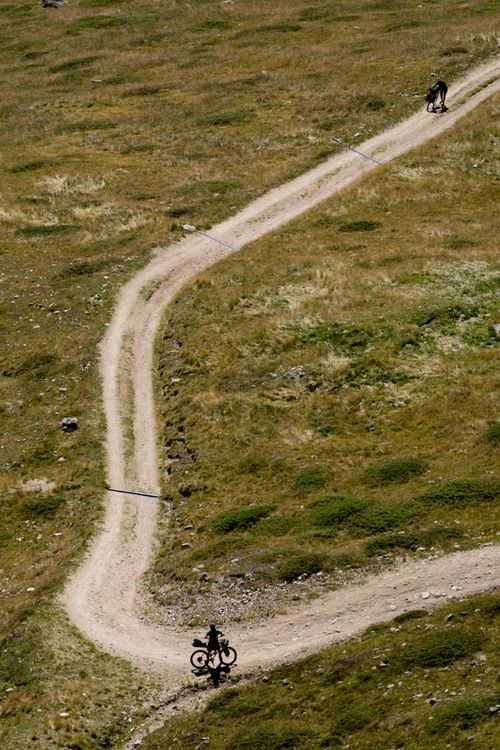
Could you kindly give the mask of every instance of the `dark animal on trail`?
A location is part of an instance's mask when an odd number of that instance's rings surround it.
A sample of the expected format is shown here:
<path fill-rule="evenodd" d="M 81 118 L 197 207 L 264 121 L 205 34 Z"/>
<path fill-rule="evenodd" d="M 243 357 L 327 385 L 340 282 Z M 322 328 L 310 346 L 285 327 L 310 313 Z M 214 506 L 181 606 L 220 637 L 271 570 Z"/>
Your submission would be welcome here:
<path fill-rule="evenodd" d="M 437 107 L 439 106 L 442 112 L 448 111 L 445 105 L 445 102 L 448 89 L 447 83 L 439 79 L 428 91 L 426 96 L 427 106 L 426 111 L 437 112 Z M 440 100 L 439 105 L 435 106 L 439 95 Z"/>

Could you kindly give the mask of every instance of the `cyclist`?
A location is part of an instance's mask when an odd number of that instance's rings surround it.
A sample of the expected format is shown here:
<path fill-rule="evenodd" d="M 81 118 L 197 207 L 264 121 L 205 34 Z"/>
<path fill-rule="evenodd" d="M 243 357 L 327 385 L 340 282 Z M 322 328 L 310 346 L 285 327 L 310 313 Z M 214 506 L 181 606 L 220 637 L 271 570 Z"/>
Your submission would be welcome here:
<path fill-rule="evenodd" d="M 223 651 L 224 654 L 228 655 L 228 641 L 224 637 L 223 633 L 215 624 L 211 624 L 206 634 L 207 644 L 207 650 L 211 652 L 218 652 Z"/>
<path fill-rule="evenodd" d="M 445 103 L 448 87 L 444 81 L 438 80 L 428 91 L 426 96 L 427 106 L 427 111 L 436 112 L 437 108 L 436 103 L 439 95 L 440 101 L 440 107 L 442 112 L 446 112 L 447 110 Z"/>

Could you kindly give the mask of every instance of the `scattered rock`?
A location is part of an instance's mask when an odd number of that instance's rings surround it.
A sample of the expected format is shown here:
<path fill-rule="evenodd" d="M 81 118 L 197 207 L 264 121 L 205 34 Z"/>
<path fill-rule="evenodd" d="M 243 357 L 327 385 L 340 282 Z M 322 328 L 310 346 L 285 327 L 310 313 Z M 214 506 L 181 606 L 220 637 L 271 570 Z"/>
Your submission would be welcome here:
<path fill-rule="evenodd" d="M 422 599 L 428 599 L 430 596 L 430 592 L 426 591 L 424 593 L 423 591 L 421 595 Z"/>
<path fill-rule="evenodd" d="M 75 417 L 66 417 L 61 420 L 60 424 L 61 428 L 64 432 L 69 432 L 78 430 L 78 419 Z"/>
<path fill-rule="evenodd" d="M 58 7 L 62 6 L 66 4 L 67 0 L 41 0 L 41 4 L 43 8 L 52 7 Z"/>

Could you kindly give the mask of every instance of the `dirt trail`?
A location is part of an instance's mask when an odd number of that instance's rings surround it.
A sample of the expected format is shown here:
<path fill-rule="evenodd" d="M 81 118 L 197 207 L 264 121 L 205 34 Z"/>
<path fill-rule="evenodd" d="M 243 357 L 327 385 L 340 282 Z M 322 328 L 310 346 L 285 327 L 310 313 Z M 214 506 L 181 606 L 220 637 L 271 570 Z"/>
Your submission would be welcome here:
<path fill-rule="evenodd" d="M 108 485 L 159 492 L 152 367 L 154 342 L 164 310 L 184 285 L 232 251 L 195 233 L 174 244 L 158 250 L 153 260 L 123 287 L 101 349 L 104 406 L 107 420 Z M 428 561 L 414 561 L 354 586 L 339 590 L 299 609 L 265 622 L 230 626 L 231 638 L 240 652 L 239 666 L 244 670 L 290 660 L 361 630 L 371 623 L 387 620 L 407 609 L 438 606 L 447 600 L 500 585 L 500 545 L 493 545 Z M 180 684 L 189 671 L 187 659 L 194 632 L 167 632 L 151 623 L 141 613 L 140 582 L 151 558 L 157 517 L 157 502 L 151 499 L 108 493 L 105 521 L 83 564 L 69 581 L 62 598 L 73 624 L 103 649 L 126 658 L 143 667 L 161 671 L 170 684 Z M 233 217 L 211 229 L 209 233 L 239 248 L 288 222 L 375 169 L 378 165 L 346 150 L 298 178 L 265 194 Z M 385 164 L 446 130 L 499 89 L 500 61 L 496 60 L 477 68 L 449 89 L 450 110 L 444 116 L 421 112 L 358 146 Z M 127 444 L 124 417 L 133 417 L 134 434 L 132 447 Z M 141 291 L 147 286 L 156 290 L 149 298 Z"/>

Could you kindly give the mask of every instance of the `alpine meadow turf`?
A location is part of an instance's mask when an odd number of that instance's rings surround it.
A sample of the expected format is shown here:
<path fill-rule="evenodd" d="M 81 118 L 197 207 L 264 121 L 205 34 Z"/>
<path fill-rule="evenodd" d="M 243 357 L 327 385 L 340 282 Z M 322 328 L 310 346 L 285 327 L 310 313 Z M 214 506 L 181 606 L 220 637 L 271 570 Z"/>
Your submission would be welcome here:
<path fill-rule="evenodd" d="M 112 747 L 150 710 L 152 683 L 119 660 L 101 654 L 70 627 L 55 598 L 67 574 L 78 563 L 102 513 L 105 476 L 97 345 L 105 331 L 119 287 L 150 258 L 152 249 L 176 240 L 185 221 L 205 228 L 230 215 L 257 196 L 333 154 L 332 135 L 356 143 L 424 106 L 423 95 L 435 74 L 450 83 L 496 51 L 496 3 L 423 3 L 292 0 L 267 2 L 73 0 L 56 9 L 33 2 L 0 0 L 0 121 L 1 327 L 0 405 L 2 463 L 0 541 L 0 745 L 7 750 Z M 370 198 L 368 183 L 326 208 L 251 248 L 216 272 L 228 282 L 241 329 L 233 345 L 245 355 L 236 362 L 235 398 L 228 401 L 219 380 L 234 374 L 224 361 L 211 386 L 193 379 L 192 398 L 201 399 L 200 415 L 225 403 L 217 423 L 231 436 L 230 410 L 241 409 L 241 437 L 235 432 L 238 457 L 225 472 L 202 456 L 189 483 L 174 472 L 167 490 L 177 511 L 183 486 L 207 486 L 200 549 L 222 543 L 222 559 L 212 567 L 224 572 L 228 542 L 252 555 L 275 555 L 275 561 L 259 563 L 270 581 L 294 579 L 294 571 L 282 571 L 278 541 L 313 568 L 320 561 L 334 571 L 334 550 L 349 550 L 351 564 L 369 561 L 402 526 L 382 527 L 389 503 L 405 509 L 417 496 L 423 510 L 422 528 L 412 519 L 413 546 L 468 544 L 493 538 L 490 461 L 498 446 L 489 390 L 493 371 L 492 234 L 488 235 L 493 183 L 493 102 L 443 139 L 369 181 L 383 193 Z M 192 358 L 219 368 L 217 316 L 228 311 L 210 294 L 203 303 L 206 340 Z M 368 503 L 357 515 L 365 525 L 323 525 L 341 489 Z M 155 592 L 166 584 L 164 557 L 189 580 L 196 564 L 165 540 L 153 583 Z M 333 276 L 354 271 L 343 309 L 332 296 Z M 341 387 L 343 374 L 352 373 L 340 414 L 335 389 L 323 402 L 321 389 Z M 283 457 L 282 415 L 297 406 Z M 220 282 L 210 273 L 192 292 L 194 300 Z M 60 419 L 77 416 L 78 431 L 62 433 Z M 165 383 L 176 365 L 159 352 Z M 380 313 L 359 302 L 380 293 Z M 421 419 L 421 441 L 410 440 L 410 425 Z M 182 509 L 199 528 L 200 510 L 192 505 Z M 171 315 L 192 315 L 183 296 Z M 242 449 L 243 428 L 252 423 L 251 443 Z M 252 539 L 267 526 L 267 541 L 262 549 Z M 305 368 L 304 376 L 287 378 L 297 364 Z M 256 284 L 254 264 L 262 264 L 262 282 Z M 266 251 L 273 258 L 274 272 L 265 267 Z M 311 253 L 311 267 L 304 266 L 303 248 Z M 176 520 L 175 546 L 184 533 Z M 316 307 L 323 298 L 335 312 Z M 387 317 L 373 328 L 376 313 Z M 463 209 L 451 202 L 459 193 Z M 392 440 L 380 453 L 375 445 Z"/>

